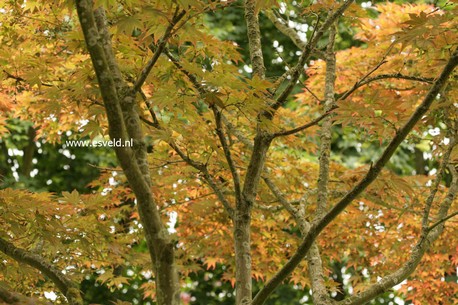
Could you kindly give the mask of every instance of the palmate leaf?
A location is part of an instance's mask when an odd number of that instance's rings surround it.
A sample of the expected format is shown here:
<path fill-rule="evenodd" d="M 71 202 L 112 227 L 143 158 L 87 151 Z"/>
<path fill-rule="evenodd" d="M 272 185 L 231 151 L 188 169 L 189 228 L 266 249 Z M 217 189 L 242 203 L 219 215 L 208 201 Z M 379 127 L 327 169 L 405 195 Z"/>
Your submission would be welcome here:
<path fill-rule="evenodd" d="M 109 270 L 104 270 L 103 274 L 102 274 L 97 277 L 97 281 L 101 282 L 102 283 L 107 283 L 113 280 L 114 276 L 112 270 L 108 269 Z"/>
<path fill-rule="evenodd" d="M 118 33 L 123 33 L 129 36 L 137 29 L 143 29 L 143 24 L 137 17 L 133 16 L 127 16 L 118 21 L 116 25 Z"/>
<path fill-rule="evenodd" d="M 205 263 L 203 263 L 207 266 L 207 270 L 211 270 L 216 268 L 216 264 L 219 263 L 221 263 L 223 260 L 221 258 L 211 257 L 206 257 L 205 259 Z"/>
<path fill-rule="evenodd" d="M 27 1 L 26 3 L 25 1 L 24 12 L 30 11 L 28 12 L 33 12 L 36 10 L 34 9 L 40 10 L 44 4 L 40 2 L 42 1 Z"/>
<path fill-rule="evenodd" d="M 427 22 L 427 17 L 428 15 L 424 12 L 420 12 L 419 14 L 411 13 L 409 15 L 410 19 L 409 20 L 404 22 L 403 24 L 414 27 L 417 27 L 423 25 Z"/>
<path fill-rule="evenodd" d="M 129 284 L 129 278 L 121 276 L 117 276 L 119 277 L 115 277 L 109 281 L 108 280 L 108 285 L 110 286 L 119 287 L 121 285 Z"/>
<path fill-rule="evenodd" d="M 67 192 L 62 192 L 63 199 L 62 197 L 61 201 L 75 205 L 81 204 L 80 203 L 80 196 L 78 192 L 79 191 L 74 190 L 71 193 Z"/>
<path fill-rule="evenodd" d="M 91 140 L 98 136 L 103 134 L 103 129 L 98 121 L 90 120 L 84 127 L 84 129 L 80 136 L 82 137 L 89 136 Z"/>

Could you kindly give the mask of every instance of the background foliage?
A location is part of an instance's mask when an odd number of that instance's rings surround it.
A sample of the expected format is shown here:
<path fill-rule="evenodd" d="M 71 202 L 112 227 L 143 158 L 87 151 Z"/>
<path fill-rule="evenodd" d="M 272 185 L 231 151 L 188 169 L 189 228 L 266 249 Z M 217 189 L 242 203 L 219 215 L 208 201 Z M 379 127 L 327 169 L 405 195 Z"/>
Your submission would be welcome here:
<path fill-rule="evenodd" d="M 107 122 L 94 73 L 71 1 L 49 1 L 1 1 L 0 60 L 3 72 L 0 87 L 0 149 L 0 171 L 2 187 L 0 194 L 0 236 L 23 248 L 46 257 L 80 285 L 86 303 L 110 304 L 123 301 L 136 304 L 154 304 L 155 286 L 135 201 L 111 149 L 66 146 L 66 140 L 107 139 Z M 213 90 L 202 97 L 167 56 L 161 56 L 142 89 L 164 131 L 159 131 L 151 125 L 148 106 L 139 104 L 150 147 L 149 157 L 154 184 L 153 189 L 163 219 L 176 239 L 178 262 L 182 279 L 182 301 L 188 304 L 234 304 L 234 264 L 231 223 L 216 196 L 196 169 L 185 165 L 182 159 L 168 144 L 173 139 L 195 160 L 207 164 L 218 185 L 229 198 L 233 199 L 230 171 L 216 137 L 211 105 L 216 104 L 229 116 L 229 123 L 240 130 L 245 138 L 253 138 L 257 113 L 263 109 L 263 97 L 285 71 L 292 68 L 302 53 L 300 48 L 278 30 L 264 13 L 259 16 L 267 75 L 265 80 L 253 77 L 241 1 L 227 1 L 223 6 L 214 1 L 178 1 L 198 12 L 170 39 L 169 54 L 180 59 L 180 65 Z M 337 24 L 337 61 L 336 98 L 340 98 L 377 66 L 375 75 L 404 74 L 427 80 L 387 79 L 371 83 L 340 102 L 333 117 L 330 203 L 334 203 L 360 179 L 411 114 L 458 42 L 456 1 L 358 1 Z M 362 290 L 377 278 L 406 260 L 418 234 L 423 202 L 432 176 L 438 171 L 439 158 L 446 149 L 447 118 L 456 116 L 457 77 L 455 73 L 430 112 L 398 150 L 378 180 L 323 233 L 318 241 L 324 260 L 327 287 L 336 301 Z M 106 7 L 116 56 L 124 75 L 132 84 L 151 55 L 147 46 L 157 43 L 166 28 L 169 1 L 96 1 L 96 5 Z M 405 285 L 374 300 L 373 304 L 405 303 L 424 304 L 455 304 L 458 293 L 456 272 L 458 254 L 456 221 L 451 220 L 443 234 Z M 277 198 L 262 183 L 252 218 L 253 279 L 256 290 L 286 262 L 300 242 L 300 232 L 293 218 L 279 207 Z M 278 186 L 293 201 L 304 196 L 309 203 L 317 200 L 319 128 L 315 126 L 305 132 L 275 139 L 267 165 Z M 325 61 L 313 54 L 292 96 L 267 128 L 275 133 L 294 128 L 324 113 Z M 311 39 L 317 24 L 325 18 L 337 1 L 264 1 L 307 41 Z M 56 291 L 57 303 L 66 301 L 42 274 L 2 255 L 0 280 L 13 289 L 30 296 L 42 297 L 46 291 Z M 269 300 L 267 304 L 311 304 L 307 268 L 303 263 Z M 231 137 L 234 158 L 245 172 L 250 151 L 241 140 Z M 445 197 L 452 177 L 448 172 L 438 192 L 439 199 Z M 329 39 L 326 33 L 317 44 L 323 52 Z M 315 207 L 313 203 L 306 207 L 311 212 Z M 458 161 L 455 149 L 451 159 Z"/>

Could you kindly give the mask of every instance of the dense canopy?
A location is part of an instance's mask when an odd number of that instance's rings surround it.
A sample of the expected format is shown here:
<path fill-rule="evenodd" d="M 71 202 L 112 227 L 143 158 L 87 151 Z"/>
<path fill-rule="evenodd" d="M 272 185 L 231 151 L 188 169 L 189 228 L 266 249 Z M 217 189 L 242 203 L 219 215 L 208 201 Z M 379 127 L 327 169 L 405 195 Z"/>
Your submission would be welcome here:
<path fill-rule="evenodd" d="M 78 0 L 24 1 L 0 0 L 0 113 L 0 304 L 150 304 L 224 304 L 247 305 L 276 304 L 349 305 L 364 304 L 458 304 L 458 198 L 458 1 L 394 1 L 164 0 Z"/>

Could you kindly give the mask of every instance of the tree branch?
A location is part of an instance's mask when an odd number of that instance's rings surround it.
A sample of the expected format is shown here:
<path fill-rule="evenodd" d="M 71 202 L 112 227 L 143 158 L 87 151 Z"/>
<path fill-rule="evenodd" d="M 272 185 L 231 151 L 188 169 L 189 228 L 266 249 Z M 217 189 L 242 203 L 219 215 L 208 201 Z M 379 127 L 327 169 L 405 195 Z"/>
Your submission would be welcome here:
<path fill-rule="evenodd" d="M 233 176 L 233 182 L 236 189 L 236 205 L 234 210 L 227 200 L 218 189 L 211 176 L 207 171 L 204 177 L 217 194 L 219 198 L 232 218 L 234 225 L 234 231 L 236 266 L 241 267 L 236 269 L 236 283 L 237 295 L 236 304 L 241 305 L 251 301 L 251 258 L 249 235 L 250 212 L 252 201 L 247 204 L 245 192 L 245 188 L 247 179 L 245 179 L 244 189 L 240 191 L 240 179 L 232 159 L 229 148 L 227 144 L 223 144 L 226 140 L 224 135 L 218 129 L 222 131 L 221 117 L 215 105 L 210 105 L 215 114 L 215 118 L 217 122 L 217 133 L 222 143 L 225 154 L 227 160 Z M 206 88 L 198 81 L 195 75 L 186 70 L 172 54 L 167 50 L 165 53 L 176 67 L 184 74 L 185 74 L 194 87 L 198 92 L 200 96 L 204 97 L 208 93 Z"/>
<path fill-rule="evenodd" d="M 93 4 L 92 0 L 77 0 L 76 5 L 78 16 L 96 75 L 106 111 L 109 125 L 109 132 L 111 139 L 125 139 L 129 136 L 134 142 L 134 147 L 116 147 L 115 151 L 118 159 L 138 202 L 138 209 L 145 233 L 146 241 L 155 272 L 158 300 L 159 305 L 173 305 L 179 303 L 179 287 L 178 274 L 175 263 L 175 245 L 163 223 L 151 191 L 151 182 L 144 139 L 139 116 L 135 108 L 135 102 L 136 92 L 129 88 L 123 83 L 119 85 L 116 81 L 120 76 L 109 37 L 105 36 L 107 32 L 106 25 L 101 15 L 97 15 L 97 24 L 94 15 Z"/>
<path fill-rule="evenodd" d="M 451 141 L 447 150 L 444 155 L 434 182 L 431 187 L 431 190 L 424 207 L 422 221 L 422 236 L 427 235 L 429 231 L 428 230 L 429 221 L 431 208 L 432 208 L 433 202 L 436 194 L 442 181 L 444 175 L 453 149 L 456 144 L 457 138 L 458 135 L 453 135 Z"/>
<path fill-rule="evenodd" d="M 294 255 L 290 259 L 279 271 L 258 293 L 254 299 L 252 305 L 259 305 L 263 304 L 272 291 L 285 279 L 286 279 L 307 254 L 315 239 L 329 223 L 333 220 L 360 194 L 373 182 L 394 153 L 397 148 L 410 132 L 416 124 L 428 110 L 445 84 L 450 75 L 458 64 L 458 49 L 451 57 L 434 83 L 420 105 L 411 116 L 405 125 L 398 131 L 375 164 L 370 169 L 364 178 L 350 191 L 321 219 L 313 225 Z"/>
<path fill-rule="evenodd" d="M 308 91 L 315 99 L 318 103 L 320 103 L 324 102 L 323 100 L 319 99 L 317 95 L 306 86 L 304 86 L 304 90 L 305 88 L 307 92 Z"/>
<path fill-rule="evenodd" d="M 285 197 L 278 187 L 275 185 L 271 179 L 265 176 L 263 176 L 263 180 L 268 187 L 277 199 L 282 205 L 285 209 L 295 220 L 299 226 L 301 230 L 301 232 L 306 230 L 310 226 L 309 225 L 303 216 L 305 215 L 300 215 L 300 211 L 293 206 Z"/>
<path fill-rule="evenodd" d="M 331 298 L 330 298 L 325 285 L 322 266 L 322 262 L 318 246 L 314 242 L 313 244 L 308 255 L 307 254 L 308 269 L 312 287 L 314 304 L 320 305 L 324 304 L 328 304 L 332 302 Z M 304 216 L 305 207 L 301 205 L 298 209 L 294 207 L 291 202 L 287 201 L 283 194 L 270 178 L 266 177 L 262 177 L 264 181 L 276 198 L 279 200 L 282 205 L 295 220 L 299 227 L 302 236 L 305 236 L 308 232 L 310 228 L 310 223 L 305 220 L 305 214 Z"/>
<path fill-rule="evenodd" d="M 435 79 L 429 78 L 418 77 L 405 75 L 398 73 L 394 73 L 396 74 L 382 74 L 375 76 L 371 78 L 364 78 L 354 84 L 354 86 L 350 89 L 342 93 L 338 94 L 338 100 L 344 100 L 347 98 L 359 88 L 372 82 L 384 79 L 392 79 L 390 78 L 398 79 L 402 79 L 423 82 L 432 84 L 434 80 Z"/>
<path fill-rule="evenodd" d="M 322 125 L 320 138 L 321 144 L 319 162 L 319 176 L 317 184 L 318 188 L 317 206 L 314 217 L 315 220 L 319 219 L 326 213 L 328 204 L 328 190 L 329 170 L 332 134 L 332 121 L 329 115 L 324 120 Z M 324 274 L 322 265 L 322 261 L 318 245 L 314 242 L 307 256 L 307 260 L 309 268 L 309 273 L 312 285 L 313 293 L 312 297 L 317 304 L 329 304 L 331 300 L 324 282 Z M 336 59 L 334 51 L 334 47 L 336 32 L 336 24 L 330 27 L 329 36 L 329 40 L 326 55 L 325 99 L 325 109 L 327 113 L 336 106 L 335 103 L 334 93 L 336 73 Z"/>
<path fill-rule="evenodd" d="M 232 124 L 222 113 L 222 121 L 226 126 L 227 127 L 229 132 L 235 136 L 238 140 L 248 148 L 252 150 L 253 148 L 253 144 L 251 140 L 244 135 L 232 125 Z"/>
<path fill-rule="evenodd" d="M 101 45 L 105 54 L 105 58 L 107 62 L 112 77 L 117 90 L 118 92 L 122 87 L 126 87 L 127 85 L 122 76 L 122 74 L 116 62 L 116 58 L 113 50 L 111 40 L 111 36 L 107 28 L 108 24 L 105 12 L 105 10 L 102 5 L 94 11 L 94 18 L 96 23 L 97 29 L 100 35 Z"/>
<path fill-rule="evenodd" d="M 234 210 L 229 202 L 217 185 L 213 178 L 204 164 L 199 163 L 194 161 L 181 151 L 181 150 L 173 141 L 168 143 L 178 154 L 184 161 L 198 170 L 201 171 L 205 179 L 210 186 L 217 195 L 219 199 L 232 219 L 234 218 Z M 207 90 L 202 86 L 194 75 L 185 69 L 173 55 L 169 50 L 165 49 L 164 53 L 176 67 L 178 69 L 188 78 L 196 90 L 198 91 L 199 95 L 204 96 L 207 94 Z M 151 114 L 156 122 L 155 115 L 152 110 L 151 106 L 148 106 Z M 162 128 L 159 124 L 155 124 L 155 127 L 160 129 Z M 215 107 L 217 106 L 212 106 L 215 111 L 219 112 Z M 233 169 L 236 173 L 236 169 L 233 163 Z M 234 179 L 234 185 L 237 183 Z M 232 163 L 232 156 L 230 159 Z M 146 96 L 145 99 L 146 102 Z"/>
<path fill-rule="evenodd" d="M 79 0 L 77 3 L 77 7 L 80 20 L 84 20 L 81 24 L 86 41 L 86 44 L 90 54 L 95 69 L 105 106 L 107 111 L 108 119 L 112 121 L 110 125 L 110 135 L 114 138 L 126 138 L 126 133 L 122 121 L 121 111 L 118 100 L 116 86 L 111 76 L 111 71 L 108 65 L 104 50 L 100 43 L 101 39 L 92 10 L 92 3 L 87 0 Z"/>
<path fill-rule="evenodd" d="M 109 133 L 111 139 L 119 139 L 124 140 L 128 138 L 128 133 L 124 121 L 124 116 L 118 91 L 123 85 L 118 83 L 121 76 L 115 60 L 110 41 L 107 37 L 106 21 L 104 19 L 103 9 L 100 8 L 93 13 L 92 1 L 86 0 L 78 0 L 76 4 L 79 18 L 85 39 L 97 77 L 109 124 Z M 136 159 L 131 148 L 127 147 L 116 147 L 115 151 L 125 173 L 128 178 L 132 188 L 136 194 L 150 194 L 149 185 L 148 181 L 143 179 L 143 174 L 137 162 L 131 162 Z M 97 23 L 95 17 L 97 15 Z"/>
<path fill-rule="evenodd" d="M 223 128 L 222 119 L 222 114 L 214 104 L 211 108 L 214 114 L 216 123 L 216 132 L 219 138 L 221 144 L 231 173 L 234 186 L 236 201 L 239 202 L 242 200 L 241 196 L 241 189 L 240 176 L 237 169 L 231 154 L 231 150 L 225 136 Z"/>
<path fill-rule="evenodd" d="M 327 203 L 329 172 L 330 155 L 332 135 L 332 123 L 331 119 L 328 115 L 323 121 L 320 137 L 321 144 L 320 145 L 319 168 L 319 174 L 317 184 L 318 191 L 317 202 L 317 207 L 314 216 L 315 220 L 322 218 L 326 212 L 327 208 Z M 334 51 L 334 46 L 336 33 L 335 24 L 330 28 L 329 35 L 329 40 L 327 48 L 326 59 L 325 94 L 325 111 L 328 112 L 335 107 L 335 100 L 334 96 L 336 73 L 336 59 Z"/>
<path fill-rule="evenodd" d="M 455 212 L 439 220 L 429 227 L 429 228 L 425 231 L 430 232 L 438 226 L 442 224 L 448 220 L 458 215 L 458 211 Z"/>
<path fill-rule="evenodd" d="M 434 82 L 432 78 L 424 78 L 420 77 L 410 76 L 399 74 L 383 74 L 370 78 L 366 79 L 356 83 L 352 88 L 344 93 L 338 94 L 338 100 L 344 100 L 347 98 L 359 88 L 372 82 L 383 79 L 388 79 L 390 78 L 403 79 L 430 83 Z M 296 128 L 290 130 L 278 132 L 274 134 L 274 138 L 278 137 L 291 135 L 302 131 L 316 125 L 331 114 L 333 110 L 337 109 L 338 107 L 337 105 L 333 105 L 330 110 L 310 122 Z"/>
<path fill-rule="evenodd" d="M 12 304 L 20 301 L 19 297 L 15 294 L 11 292 L 5 288 L 1 286 L 0 287 L 0 301 L 2 301 L 8 304 Z"/>
<path fill-rule="evenodd" d="M 223 205 L 232 220 L 234 215 L 234 210 L 221 189 L 220 189 L 210 173 L 209 173 L 207 168 L 205 164 L 196 161 L 189 157 L 173 140 L 169 140 L 168 143 L 171 148 L 179 155 L 181 159 L 189 165 L 197 170 L 202 173 L 204 179 L 214 192 Z M 165 130 L 160 124 L 149 102 L 144 94 L 141 94 L 146 104 L 153 119 L 153 122 L 147 120 L 142 118 L 142 121 L 150 126 L 155 128 L 159 130 Z"/>
<path fill-rule="evenodd" d="M 253 207 L 256 209 L 272 212 L 277 212 L 284 209 L 285 208 L 281 205 L 274 206 L 268 205 L 268 206 L 256 203 L 255 203 Z"/>
<path fill-rule="evenodd" d="M 275 110 L 282 106 L 292 91 L 304 69 L 302 69 L 312 53 L 313 50 L 325 32 L 343 13 L 355 0 L 347 0 L 332 14 L 327 18 L 323 24 L 307 44 L 300 57 L 297 65 L 293 69 L 291 75 L 291 79 L 289 83 L 283 91 L 277 98 L 275 103 L 271 106 Z"/>
<path fill-rule="evenodd" d="M 167 43 L 172 34 L 173 30 L 175 26 L 183 17 L 186 13 L 185 9 L 179 12 L 178 6 L 175 12 L 170 23 L 166 29 L 164 35 L 160 39 L 157 46 L 155 51 L 152 57 L 148 62 L 146 66 L 144 67 L 134 85 L 134 91 L 139 91 L 157 61 L 164 50 Z"/>
<path fill-rule="evenodd" d="M 446 216 L 451 205 L 455 199 L 458 192 L 458 175 L 454 167 L 450 166 L 453 179 L 446 198 L 443 200 L 440 207 L 438 216 L 439 220 L 433 225 L 430 228 L 422 229 L 422 234 L 413 250 L 409 259 L 403 266 L 394 272 L 382 278 L 382 279 L 365 290 L 338 303 L 342 305 L 362 305 L 374 298 L 378 295 L 383 293 L 404 280 L 415 271 L 422 258 L 426 252 L 437 239 L 444 230 L 444 222 L 454 216 L 458 214 L 458 212 Z M 436 191 L 436 187 L 432 187 L 431 192 L 432 193 Z M 443 163 L 447 163 L 444 156 Z"/>
<path fill-rule="evenodd" d="M 270 9 L 263 12 L 265 16 L 269 19 L 278 30 L 286 36 L 290 38 L 293 43 L 300 49 L 302 50 L 306 48 L 306 43 L 302 40 L 300 38 L 296 31 L 292 28 L 288 26 L 286 21 L 274 11 Z"/>
<path fill-rule="evenodd" d="M 273 136 L 275 138 L 279 137 L 292 135 L 300 132 L 316 125 L 326 118 L 332 114 L 333 110 L 337 109 L 339 107 L 335 106 L 334 105 L 331 109 L 317 118 L 303 125 L 293 129 L 274 133 Z"/>
<path fill-rule="evenodd" d="M 286 21 L 273 10 L 271 9 L 264 11 L 265 16 L 269 18 L 269 19 L 278 30 L 286 36 L 290 38 L 293 43 L 300 49 L 302 50 L 306 48 L 306 42 L 302 41 L 296 31 L 288 26 Z M 313 55 L 319 58 L 324 59 L 326 55 L 320 50 L 316 48 L 312 50 L 312 55 Z"/>
<path fill-rule="evenodd" d="M 51 305 L 51 303 L 46 301 L 31 297 L 28 297 L 20 293 L 13 291 L 10 290 L 8 286 L 0 284 L 0 303 L 2 304 L 23 305 L 27 304 L 28 305 Z"/>
<path fill-rule="evenodd" d="M 261 37 L 259 25 L 258 12 L 256 8 L 256 0 L 244 0 L 245 14 L 245 19 L 247 26 L 247 32 L 249 47 L 250 57 L 253 68 L 253 73 L 261 78 L 265 78 L 265 69 L 263 56 L 261 42 Z"/>
<path fill-rule="evenodd" d="M 235 260 L 236 298 L 236 305 L 240 305 L 251 304 L 252 298 L 251 249 L 251 210 L 255 201 L 260 178 L 265 162 L 267 150 L 271 142 L 271 140 L 262 129 L 258 119 L 257 132 L 254 141 L 253 150 L 245 176 L 242 192 L 241 200 L 236 203 L 234 222 L 234 231 L 233 236 L 234 240 Z M 261 42 L 257 6 L 257 0 L 244 0 L 244 5 L 250 56 L 254 77 L 265 79 L 265 70 Z"/>
<path fill-rule="evenodd" d="M 178 59 L 167 49 L 163 51 L 165 52 L 164 53 L 170 60 L 175 66 L 175 67 L 183 73 L 189 80 L 201 96 L 206 96 L 204 95 L 208 92 L 207 91 L 204 87 L 198 80 L 195 75 L 186 70 L 180 63 Z"/>
<path fill-rule="evenodd" d="M 304 65 L 312 53 L 307 51 L 311 42 L 310 40 L 309 42 L 302 51 L 298 61 L 295 66 L 287 71 L 281 76 L 278 78 L 274 84 L 273 90 L 271 89 L 270 91 L 273 97 L 275 95 L 282 84 L 286 79 L 291 78 L 288 84 L 284 90 L 273 104 L 273 109 L 278 109 L 286 100 L 293 88 L 296 84 L 301 74 L 304 73 Z M 314 27 L 314 30 L 312 34 L 312 40 L 316 32 L 315 31 L 318 27 L 320 19 L 318 18 Z M 295 80 L 293 83 L 293 78 Z"/>
<path fill-rule="evenodd" d="M 51 279 L 56 286 L 67 299 L 71 305 L 82 305 L 83 303 L 78 286 L 69 279 L 49 262 L 37 254 L 28 251 L 15 246 L 11 243 L 0 237 L 0 250 L 4 253 L 20 263 L 24 263 L 35 268 Z"/>
<path fill-rule="evenodd" d="M 332 135 L 332 121 L 329 115 L 323 121 L 321 129 L 320 139 L 319 174 L 317 184 L 317 206 L 313 217 L 315 221 L 321 219 L 328 209 L 328 187 L 330 159 Z M 331 300 L 328 291 L 324 282 L 324 274 L 322 265 L 322 261 L 318 245 L 314 241 L 307 256 L 307 260 L 309 272 L 309 276 L 312 286 L 314 304 L 330 304 Z M 336 33 L 336 24 L 330 27 L 329 35 L 329 39 L 326 51 L 326 65 L 325 88 L 325 111 L 328 112 L 335 107 L 335 100 L 334 95 L 336 72 L 336 58 L 334 48 Z"/>

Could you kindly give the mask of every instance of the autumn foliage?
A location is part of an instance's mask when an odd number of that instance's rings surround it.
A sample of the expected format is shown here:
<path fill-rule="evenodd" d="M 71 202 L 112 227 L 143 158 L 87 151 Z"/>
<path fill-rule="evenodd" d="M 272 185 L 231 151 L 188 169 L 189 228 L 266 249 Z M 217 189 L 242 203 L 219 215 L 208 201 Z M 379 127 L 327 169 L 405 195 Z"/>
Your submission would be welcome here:
<path fill-rule="evenodd" d="M 207 24 L 206 15 L 242 6 L 240 1 L 109 1 L 95 1 L 89 11 L 95 14 L 101 38 L 105 27 L 119 73 L 112 76 L 116 84 L 121 106 L 126 95 L 136 100 L 130 110 L 138 114 L 145 145 L 153 148 L 147 153 L 150 198 L 164 231 L 172 247 L 181 287 L 190 275 L 224 266 L 222 280 L 239 289 L 243 277 L 235 276 L 240 269 L 237 237 L 238 224 L 248 226 L 249 274 L 262 287 L 297 256 L 310 239 L 309 252 L 280 282 L 296 284 L 302 289 L 325 290 L 324 299 L 314 299 L 315 304 L 330 304 L 332 294 L 343 293 L 347 298 L 334 304 L 363 304 L 358 297 L 387 278 L 387 287 L 377 288 L 381 294 L 402 283 L 394 292 L 414 304 L 456 304 L 458 300 L 456 273 L 458 266 L 457 183 L 458 142 L 457 77 L 458 6 L 454 0 L 442 5 L 381 3 L 366 9 L 355 3 L 344 8 L 346 1 L 245 1 L 245 11 L 254 3 L 254 11 L 276 27 L 295 42 L 294 62 L 283 63 L 281 76 L 271 76 L 256 65 L 256 37 L 249 37 L 249 53 L 232 41 L 220 39 Z M 113 288 L 130 286 L 130 277 L 116 271 L 119 266 L 129 265 L 138 273 L 156 270 L 155 251 L 149 236 L 140 197 L 118 152 L 118 167 L 98 166 L 101 175 L 89 184 L 91 192 L 81 193 L 71 189 L 61 193 L 36 192 L 11 186 L 0 190 L 0 256 L 2 260 L 0 278 L 14 291 L 37 296 L 55 286 L 73 304 L 70 296 L 86 276 L 96 274 L 98 282 Z M 7 138 L 12 118 L 32 122 L 36 132 L 35 139 L 62 146 L 64 134 L 70 140 L 108 140 L 114 129 L 97 64 L 110 66 L 111 62 L 98 62 L 82 28 L 73 1 L 48 1 L 1 1 L 0 60 L 3 72 L 0 84 L 0 137 Z M 288 10 L 296 10 L 290 19 L 310 25 L 303 40 L 296 38 L 296 29 L 286 21 Z M 142 283 L 144 297 L 156 299 L 159 289 L 153 279 Z M 333 266 L 343 266 L 348 276 L 344 287 L 333 276 Z M 427 156 L 427 169 L 415 166 L 414 152 Z M 53 279 L 53 270 L 46 272 L 50 265 L 62 274 L 64 290 Z M 374 175 L 373 179 L 344 206 L 341 202 Z M 390 161 L 380 162 L 389 147 L 394 148 Z M 314 254 L 320 261 L 320 268 L 310 271 Z M 346 46 L 344 33 L 352 33 L 353 44 Z M 247 13 L 248 36 L 255 23 Z M 264 53 L 274 43 L 262 40 Z M 13 249 L 22 249 L 25 256 L 15 257 Z M 406 128 L 421 109 L 425 112 Z M 345 208 L 334 215 L 335 206 Z M 436 87 L 439 93 L 427 99 Z M 413 267 L 412 272 L 402 273 L 405 268 Z M 251 221 L 240 222 L 248 214 Z M 392 144 L 398 137 L 403 144 Z M 159 300 L 158 304 L 175 304 Z"/>

